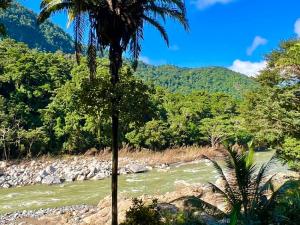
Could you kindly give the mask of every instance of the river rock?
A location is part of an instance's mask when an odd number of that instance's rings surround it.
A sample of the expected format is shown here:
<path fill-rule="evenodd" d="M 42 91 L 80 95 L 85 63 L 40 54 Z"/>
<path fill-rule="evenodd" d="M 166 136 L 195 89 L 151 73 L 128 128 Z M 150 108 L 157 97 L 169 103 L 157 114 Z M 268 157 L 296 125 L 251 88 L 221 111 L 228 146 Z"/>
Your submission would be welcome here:
<path fill-rule="evenodd" d="M 129 173 L 128 169 L 126 168 L 120 168 L 119 170 L 119 174 L 124 175 Z"/>
<path fill-rule="evenodd" d="M 131 171 L 133 173 L 142 173 L 147 171 L 149 170 L 145 167 L 147 166 L 137 164 L 133 164 L 128 166 L 129 171 Z"/>
<path fill-rule="evenodd" d="M 54 176 L 50 175 L 46 176 L 44 179 L 43 177 L 42 184 L 46 184 L 50 185 L 55 184 L 60 184 L 62 183 L 59 177 Z"/>
<path fill-rule="evenodd" d="M 86 179 L 88 179 L 88 180 L 95 176 L 95 173 L 91 171 L 91 172 L 86 175 Z"/>
<path fill-rule="evenodd" d="M 174 214 L 178 212 L 179 210 L 179 208 L 172 204 L 168 203 L 158 203 L 157 208 L 158 206 L 159 211 L 160 211 L 167 214 Z"/>
<path fill-rule="evenodd" d="M 65 181 L 67 182 L 71 182 L 75 181 L 78 175 L 76 174 L 69 173 L 65 175 Z"/>
<path fill-rule="evenodd" d="M 76 180 L 78 181 L 82 181 L 86 180 L 86 176 L 84 175 L 78 175 Z"/>
<path fill-rule="evenodd" d="M 7 183 L 7 182 L 3 184 L 2 187 L 5 188 L 10 188 L 11 187 L 10 183 Z"/>
<path fill-rule="evenodd" d="M 46 171 L 47 170 L 44 170 L 40 171 L 38 175 L 42 178 L 43 178 L 49 175 Z"/>
<path fill-rule="evenodd" d="M 49 166 L 44 170 L 49 174 L 51 174 L 55 173 L 56 169 L 56 168 L 51 165 Z"/>
<path fill-rule="evenodd" d="M 107 177 L 104 173 L 101 172 L 97 174 L 91 179 L 94 180 L 101 180 Z"/>
<path fill-rule="evenodd" d="M 37 183 L 41 183 L 43 179 L 43 177 L 39 176 L 38 175 L 35 179 L 36 184 Z"/>
<path fill-rule="evenodd" d="M 8 165 L 9 164 L 5 161 L 0 161 L 0 169 L 6 168 Z"/>

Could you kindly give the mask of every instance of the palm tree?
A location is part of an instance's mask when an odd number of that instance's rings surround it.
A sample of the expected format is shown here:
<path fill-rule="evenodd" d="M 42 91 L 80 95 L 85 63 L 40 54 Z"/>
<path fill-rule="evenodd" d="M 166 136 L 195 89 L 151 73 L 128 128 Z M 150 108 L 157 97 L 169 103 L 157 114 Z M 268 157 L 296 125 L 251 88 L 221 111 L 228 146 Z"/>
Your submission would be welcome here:
<path fill-rule="evenodd" d="M 10 5 L 12 0 L 1 0 L 0 3 L 0 10 L 4 10 L 8 8 Z M 6 34 L 6 31 L 4 25 L 5 24 L 0 23 L 0 37 L 3 36 L 7 35 Z"/>
<path fill-rule="evenodd" d="M 111 81 L 113 88 L 113 96 L 111 100 L 112 136 L 112 224 L 117 225 L 117 186 L 118 154 L 118 137 L 119 111 L 118 107 L 120 99 L 115 95 L 117 86 L 119 79 L 119 71 L 122 65 L 122 55 L 125 51 L 129 51 L 132 56 L 134 69 L 136 68 L 141 48 L 141 41 L 143 38 L 143 32 L 144 24 L 147 23 L 151 25 L 159 31 L 168 46 L 169 43 L 168 36 L 165 29 L 160 21 L 164 22 L 167 17 L 174 19 L 180 23 L 186 30 L 188 27 L 185 5 L 183 0 L 42 0 L 41 7 L 41 12 L 39 16 L 39 21 L 43 22 L 53 14 L 59 11 L 68 11 L 69 22 L 73 22 L 75 30 L 75 47 L 77 59 L 79 63 L 79 57 L 82 50 L 82 41 L 84 37 L 85 28 L 88 28 L 88 36 L 89 38 L 87 51 L 88 65 L 90 69 L 90 80 L 92 81 L 96 72 L 96 60 L 97 52 L 101 52 L 108 47 L 109 53 Z"/>
<path fill-rule="evenodd" d="M 282 192 L 283 186 L 274 192 L 272 181 L 273 176 L 267 179 L 268 175 L 268 169 L 274 160 L 274 157 L 267 163 L 262 165 L 259 170 L 255 169 L 258 167 L 254 164 L 253 159 L 254 151 L 249 149 L 248 153 L 229 149 L 225 162 L 226 167 L 226 171 L 215 161 L 207 157 L 203 157 L 209 160 L 213 165 L 222 180 L 223 186 L 219 187 L 212 183 L 209 183 L 212 190 L 219 197 L 226 202 L 226 211 L 222 210 L 216 206 L 209 203 L 202 199 L 201 196 L 195 197 L 184 197 L 187 209 L 192 210 L 198 210 L 200 209 L 218 219 L 225 218 L 230 218 L 230 224 L 245 224 L 249 225 L 254 224 L 268 224 L 268 214 L 274 205 L 276 197 Z"/>

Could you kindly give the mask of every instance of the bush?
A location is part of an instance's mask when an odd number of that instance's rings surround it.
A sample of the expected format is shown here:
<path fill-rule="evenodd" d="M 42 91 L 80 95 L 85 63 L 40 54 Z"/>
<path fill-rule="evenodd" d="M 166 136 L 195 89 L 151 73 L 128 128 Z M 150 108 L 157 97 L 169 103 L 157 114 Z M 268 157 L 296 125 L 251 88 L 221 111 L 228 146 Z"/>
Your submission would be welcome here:
<path fill-rule="evenodd" d="M 273 211 L 270 213 L 272 213 L 273 223 L 279 225 L 294 225 L 299 224 L 300 218 L 300 181 L 289 181 L 284 184 L 284 191 L 283 193 L 279 193 L 279 197 L 276 200 L 275 207 Z"/>
<path fill-rule="evenodd" d="M 180 212 L 176 214 L 171 215 L 167 215 L 166 218 L 166 225 L 202 225 L 204 224 L 202 220 L 193 215 L 193 213 L 185 211 L 186 212 Z"/>
<path fill-rule="evenodd" d="M 130 208 L 126 213 L 126 220 L 122 223 L 119 225 L 164 225 L 163 221 L 162 223 L 162 218 L 158 210 L 157 205 L 157 200 L 153 200 L 152 204 L 151 204 L 147 206 L 144 204 L 142 200 L 138 199 L 134 198 L 136 199 L 133 199 L 133 204 Z"/>
<path fill-rule="evenodd" d="M 285 139 L 281 149 L 278 152 L 279 155 L 281 159 L 287 163 L 288 163 L 291 169 L 298 171 L 300 171 L 300 140 L 295 138 L 294 138 L 289 137 Z"/>
<path fill-rule="evenodd" d="M 183 212 L 171 212 L 167 210 L 162 210 L 158 205 L 157 200 L 153 200 L 150 205 L 145 205 L 141 199 L 133 199 L 133 204 L 130 208 L 126 213 L 126 220 L 119 225 L 203 225 L 204 223 L 197 218 L 193 213 L 187 211 Z"/>

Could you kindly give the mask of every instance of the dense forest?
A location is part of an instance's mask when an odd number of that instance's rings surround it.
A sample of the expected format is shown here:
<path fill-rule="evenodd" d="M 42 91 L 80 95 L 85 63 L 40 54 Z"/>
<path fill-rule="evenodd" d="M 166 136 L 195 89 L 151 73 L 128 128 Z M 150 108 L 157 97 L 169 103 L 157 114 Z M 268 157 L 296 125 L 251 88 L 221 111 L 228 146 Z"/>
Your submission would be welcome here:
<path fill-rule="evenodd" d="M 197 69 L 186 68 L 182 68 L 174 66 L 169 65 L 157 66 L 148 65 L 143 63 L 140 63 L 136 74 L 140 77 L 145 81 L 150 81 L 159 86 L 166 87 L 172 92 L 189 93 L 193 91 L 205 90 L 211 93 L 220 92 L 229 94 L 238 98 L 241 98 L 242 94 L 247 92 L 253 90 L 259 86 L 259 84 L 251 78 L 239 73 L 234 72 L 226 68 L 218 67 L 196 68 Z"/>
<path fill-rule="evenodd" d="M 48 21 L 38 26 L 37 15 L 33 12 L 17 3 L 14 2 L 10 4 L 10 7 L 5 10 L 0 10 L 0 24 L 3 24 L 5 27 L 7 35 L 11 38 L 21 42 L 25 42 L 30 48 L 36 48 L 40 50 L 54 52 L 58 50 L 62 51 L 66 53 L 70 53 L 74 52 L 73 42 L 71 37 L 67 34 L 59 27 Z"/>
<path fill-rule="evenodd" d="M 200 145 L 209 145 L 216 148 L 223 144 L 245 144 L 252 141 L 256 149 L 265 149 L 276 148 L 281 155 L 295 169 L 299 169 L 300 121 L 299 69 L 293 65 L 299 65 L 299 56 L 291 51 L 300 46 L 299 41 L 289 41 L 282 44 L 280 48 L 269 55 L 269 67 L 256 78 L 260 84 L 256 90 L 245 94 L 242 98 L 237 98 L 231 95 L 218 92 L 210 93 L 206 91 L 193 91 L 189 93 L 172 92 L 149 83 L 145 83 L 139 78 L 135 76 L 129 64 L 123 65 L 121 80 L 118 89 L 118 93 L 120 100 L 121 140 L 122 144 L 136 148 L 148 148 L 154 150 L 161 150 L 177 146 Z M 7 39 L 0 42 L 0 146 L 3 158 L 30 156 L 45 154 L 79 153 L 93 147 L 100 149 L 110 146 L 110 106 L 111 86 L 109 78 L 108 62 L 106 58 L 98 59 L 98 66 L 96 79 L 91 83 L 89 79 L 89 71 L 84 61 L 78 66 L 73 56 L 59 52 L 55 53 L 48 53 L 30 49 L 24 44 Z M 291 67 L 292 72 L 288 72 Z"/>

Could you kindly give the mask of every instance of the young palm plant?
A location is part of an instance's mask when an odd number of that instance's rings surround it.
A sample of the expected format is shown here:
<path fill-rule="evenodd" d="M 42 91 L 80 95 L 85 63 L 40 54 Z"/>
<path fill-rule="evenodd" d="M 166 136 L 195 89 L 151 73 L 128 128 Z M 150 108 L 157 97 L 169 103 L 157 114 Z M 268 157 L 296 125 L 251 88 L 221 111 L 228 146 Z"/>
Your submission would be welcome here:
<path fill-rule="evenodd" d="M 88 44 L 87 53 L 88 65 L 90 69 L 90 80 L 92 82 L 96 72 L 96 60 L 97 52 L 101 52 L 105 49 L 108 49 L 109 53 L 111 81 L 113 87 L 111 101 L 112 135 L 112 224 L 117 225 L 117 181 L 118 159 L 118 141 L 119 109 L 118 107 L 121 96 L 116 96 L 117 85 L 119 80 L 119 71 L 122 65 L 122 55 L 125 51 L 129 51 L 132 55 L 134 68 L 136 68 L 141 48 L 141 42 L 143 35 L 144 24 L 148 23 L 158 30 L 167 44 L 169 44 L 168 36 L 161 22 L 163 22 L 169 17 L 179 22 L 186 30 L 188 27 L 185 5 L 183 0 L 42 0 L 41 7 L 41 12 L 39 16 L 39 21 L 43 22 L 54 13 L 61 11 L 67 11 L 70 22 L 74 24 L 75 48 L 78 63 L 79 57 L 82 50 L 82 41 L 84 38 L 84 31 L 88 28 Z"/>
<path fill-rule="evenodd" d="M 275 192 L 272 183 L 272 177 L 268 178 L 268 169 L 274 160 L 274 156 L 268 163 L 262 165 L 258 171 L 253 159 L 254 151 L 250 149 L 248 152 L 240 151 L 229 149 L 228 151 L 228 155 L 225 160 L 225 171 L 217 162 L 206 157 L 213 165 L 222 180 L 223 186 L 219 187 L 213 183 L 209 183 L 213 192 L 217 194 L 218 198 L 226 202 L 226 210 L 222 210 L 215 206 L 201 199 L 201 195 L 197 198 L 193 197 L 189 197 L 185 203 L 187 208 L 196 210 L 199 209 L 203 210 L 208 214 L 213 216 L 218 219 L 225 218 L 230 219 L 230 224 L 245 224 L 249 225 L 256 224 L 268 224 L 268 218 L 267 214 L 274 204 L 276 196 L 280 193 L 280 188 Z"/>

